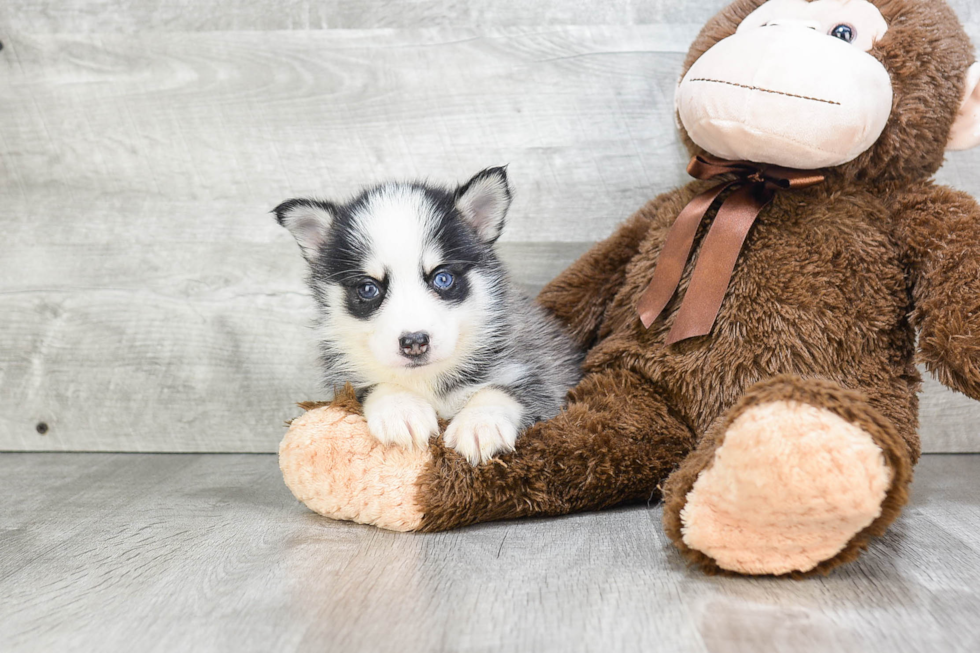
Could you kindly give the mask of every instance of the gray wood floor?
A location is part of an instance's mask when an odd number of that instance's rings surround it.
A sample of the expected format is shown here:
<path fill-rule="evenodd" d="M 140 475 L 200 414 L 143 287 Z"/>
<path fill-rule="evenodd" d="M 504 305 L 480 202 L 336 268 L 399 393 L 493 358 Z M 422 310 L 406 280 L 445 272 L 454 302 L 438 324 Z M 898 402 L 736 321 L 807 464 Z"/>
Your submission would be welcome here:
<path fill-rule="evenodd" d="M 316 517 L 297 504 L 282 484 L 274 455 L 0 454 L 0 651 L 362 651 L 601 650 L 747 652 L 980 651 L 980 456 L 927 456 L 918 468 L 911 506 L 887 536 L 875 543 L 862 560 L 826 578 L 802 582 L 714 578 L 686 569 L 659 529 L 660 508 L 641 506 L 557 519 L 489 524 L 440 535 L 397 534 Z"/>

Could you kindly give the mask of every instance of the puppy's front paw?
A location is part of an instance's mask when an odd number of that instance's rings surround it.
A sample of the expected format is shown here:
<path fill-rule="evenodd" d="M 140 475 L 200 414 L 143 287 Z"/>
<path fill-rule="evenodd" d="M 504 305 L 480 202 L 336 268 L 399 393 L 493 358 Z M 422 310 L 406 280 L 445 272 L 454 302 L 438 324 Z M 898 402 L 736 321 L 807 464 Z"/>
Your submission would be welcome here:
<path fill-rule="evenodd" d="M 364 402 L 363 411 L 370 431 L 382 444 L 409 447 L 415 446 L 421 449 L 425 449 L 431 436 L 439 431 L 438 419 L 434 408 L 422 398 L 412 393 L 398 390 L 392 390 L 379 387 L 372 391 Z"/>
<path fill-rule="evenodd" d="M 514 419 L 514 411 L 511 407 L 486 405 L 475 407 L 466 407 L 453 419 L 447 428 L 444 437 L 446 445 L 453 448 L 475 466 L 487 461 L 497 453 L 513 451 L 518 434 L 518 425 Z"/>

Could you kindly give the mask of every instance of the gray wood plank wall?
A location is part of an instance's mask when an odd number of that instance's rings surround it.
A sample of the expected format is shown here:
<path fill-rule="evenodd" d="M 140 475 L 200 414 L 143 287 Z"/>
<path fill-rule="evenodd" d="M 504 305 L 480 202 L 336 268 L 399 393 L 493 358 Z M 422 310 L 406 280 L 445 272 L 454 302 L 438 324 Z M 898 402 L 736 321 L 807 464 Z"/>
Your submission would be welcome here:
<path fill-rule="evenodd" d="M 508 163 L 517 196 L 501 248 L 522 282 L 533 292 L 650 197 L 683 182 L 686 156 L 673 128 L 672 91 L 685 51 L 700 26 L 725 0 L 628 0 L 463 2 L 446 0 L 340 2 L 245 0 L 224 3 L 100 0 L 8 0 L 0 5 L 0 320 L 0 450 L 193 451 L 274 451 L 295 400 L 318 397 L 310 323 L 312 311 L 296 246 L 267 212 L 284 198 L 308 195 L 342 197 L 371 182 L 393 177 L 458 182 L 487 165 Z M 922 408 L 924 442 L 930 451 L 980 451 L 980 406 L 930 383 Z M 980 197 L 980 152 L 952 154 L 940 179 Z M 980 9 L 973 0 L 953 1 L 974 40 L 980 43 Z"/>

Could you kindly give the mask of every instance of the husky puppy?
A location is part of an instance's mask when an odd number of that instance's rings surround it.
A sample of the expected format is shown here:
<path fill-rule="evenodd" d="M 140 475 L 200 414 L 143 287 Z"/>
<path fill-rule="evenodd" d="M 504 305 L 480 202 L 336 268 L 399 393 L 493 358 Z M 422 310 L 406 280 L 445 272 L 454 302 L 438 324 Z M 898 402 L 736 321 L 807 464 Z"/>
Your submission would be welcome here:
<path fill-rule="evenodd" d="M 439 432 L 437 416 L 450 421 L 444 441 L 476 466 L 500 452 L 513 450 L 520 430 L 560 412 L 567 392 L 580 378 L 581 353 L 550 315 L 512 285 L 492 246 L 500 235 L 511 199 L 505 168 L 489 168 L 453 191 L 420 183 L 390 183 L 366 190 L 346 204 L 304 199 L 291 199 L 274 209 L 279 223 L 292 233 L 310 267 L 309 283 L 318 307 L 318 332 L 325 385 L 334 388 L 349 382 L 357 389 L 371 433 L 384 444 L 426 447 L 430 436 Z"/>

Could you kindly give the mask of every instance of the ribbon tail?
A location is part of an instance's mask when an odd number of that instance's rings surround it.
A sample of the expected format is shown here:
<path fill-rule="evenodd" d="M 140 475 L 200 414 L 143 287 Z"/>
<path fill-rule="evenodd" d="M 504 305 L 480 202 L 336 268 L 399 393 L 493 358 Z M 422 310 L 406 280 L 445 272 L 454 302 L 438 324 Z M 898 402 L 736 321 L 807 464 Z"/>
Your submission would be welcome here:
<path fill-rule="evenodd" d="M 710 189 L 701 193 L 688 203 L 675 220 L 670 230 L 657 262 L 652 279 L 638 302 L 637 311 L 645 328 L 649 328 L 661 313 L 677 289 L 693 245 L 694 239 L 701 221 L 713 203 L 722 192 L 737 182 L 730 182 Z"/>
<path fill-rule="evenodd" d="M 773 199 L 774 191 L 762 185 L 749 185 L 740 189 L 727 198 L 720 208 L 704 242 L 687 291 L 675 322 L 665 342 L 670 345 L 689 338 L 710 333 L 727 291 L 742 246 L 758 215 Z"/>

